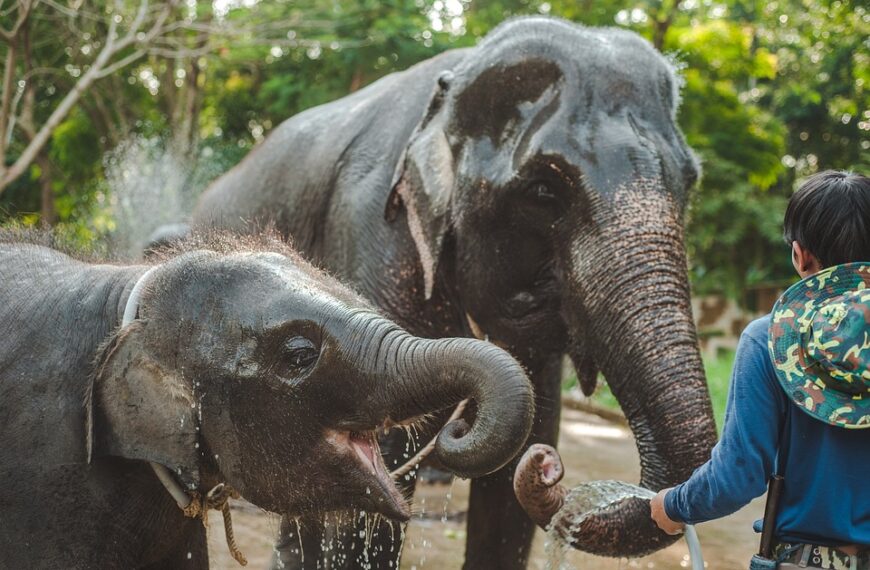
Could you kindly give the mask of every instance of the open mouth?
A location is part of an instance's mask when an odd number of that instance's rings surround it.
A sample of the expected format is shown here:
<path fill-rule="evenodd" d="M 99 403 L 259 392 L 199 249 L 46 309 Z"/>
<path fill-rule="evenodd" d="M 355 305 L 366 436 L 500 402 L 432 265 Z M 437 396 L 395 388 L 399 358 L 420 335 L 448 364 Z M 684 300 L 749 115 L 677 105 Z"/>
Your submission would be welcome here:
<path fill-rule="evenodd" d="M 378 442 L 374 432 L 349 432 L 349 443 L 364 466 L 366 467 L 376 476 L 389 478 L 382 459 Z"/>
<path fill-rule="evenodd" d="M 392 518 L 399 520 L 406 520 L 410 517 L 409 507 L 396 486 L 384 463 L 375 431 L 335 431 L 331 430 L 328 437 L 336 447 L 343 448 L 351 452 L 356 457 L 359 467 L 371 477 L 371 487 L 367 487 L 365 497 L 361 500 L 370 508 Z"/>

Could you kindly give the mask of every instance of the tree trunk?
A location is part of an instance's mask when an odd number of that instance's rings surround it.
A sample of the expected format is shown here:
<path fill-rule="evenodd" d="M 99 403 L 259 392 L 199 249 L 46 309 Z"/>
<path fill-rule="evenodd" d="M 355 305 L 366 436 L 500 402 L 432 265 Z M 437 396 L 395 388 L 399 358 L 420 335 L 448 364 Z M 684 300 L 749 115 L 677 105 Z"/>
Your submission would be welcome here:
<path fill-rule="evenodd" d="M 672 23 L 677 10 L 677 1 L 662 2 L 662 10 L 653 13 L 653 45 L 658 51 L 662 51 L 666 35 Z"/>
<path fill-rule="evenodd" d="M 177 125 L 176 146 L 182 156 L 190 157 L 196 146 L 199 109 L 201 101 L 199 82 L 201 70 L 196 57 L 192 57 L 185 78 L 185 87 L 182 98 L 177 102 L 184 105 L 180 107 L 180 124 Z"/>
<path fill-rule="evenodd" d="M 53 186 L 52 165 L 47 155 L 46 148 L 40 153 L 35 161 L 40 168 L 41 172 L 40 177 L 41 199 L 41 213 L 40 222 L 43 227 L 47 228 L 53 226 L 56 221 L 56 216 Z"/>
<path fill-rule="evenodd" d="M 362 71 L 358 68 L 354 71 L 349 88 L 349 92 L 354 92 L 360 89 L 363 85 L 364 79 Z"/>
<path fill-rule="evenodd" d="M 2 95 L 0 95 L 0 174 L 5 170 L 6 154 L 8 137 L 7 132 L 11 110 L 12 89 L 14 81 L 16 52 L 14 43 L 10 43 L 7 49 L 2 84 Z"/>

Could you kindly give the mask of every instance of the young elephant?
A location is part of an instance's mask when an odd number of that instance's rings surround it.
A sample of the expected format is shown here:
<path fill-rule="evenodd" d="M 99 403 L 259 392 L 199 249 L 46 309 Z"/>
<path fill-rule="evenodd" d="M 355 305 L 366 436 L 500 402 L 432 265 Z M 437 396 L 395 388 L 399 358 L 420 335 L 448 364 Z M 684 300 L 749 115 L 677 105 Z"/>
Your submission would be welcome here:
<path fill-rule="evenodd" d="M 376 313 L 355 294 L 271 241 L 265 246 L 228 241 L 187 245 L 152 267 L 85 264 L 47 247 L 0 241 L 0 482 L 0 568 L 208 568 L 204 525 L 182 512 L 168 488 L 203 497 L 222 482 L 261 508 L 288 515 L 356 508 L 406 521 L 410 510 L 385 470 L 374 432 L 470 397 L 476 404 L 476 418 L 471 427 L 459 419 L 441 433 L 435 451 L 442 463 L 464 477 L 478 476 L 500 468 L 516 454 L 531 429 L 533 393 L 522 369 L 507 353 L 487 343 L 464 339 L 426 340 L 412 336 Z M 166 489 L 148 462 L 168 468 Z M 120 327 L 125 310 L 133 322 Z"/>

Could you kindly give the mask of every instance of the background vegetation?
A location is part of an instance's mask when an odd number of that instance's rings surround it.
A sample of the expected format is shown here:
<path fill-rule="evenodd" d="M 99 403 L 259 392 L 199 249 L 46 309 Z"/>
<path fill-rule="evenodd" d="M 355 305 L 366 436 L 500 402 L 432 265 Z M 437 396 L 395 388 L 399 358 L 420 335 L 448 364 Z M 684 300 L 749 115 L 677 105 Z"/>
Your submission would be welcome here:
<path fill-rule="evenodd" d="M 232 0 L 165 2 L 93 0 L 0 0 L 0 59 L 3 63 L 0 117 L 0 223 L 55 225 L 58 234 L 85 245 L 112 243 L 133 249 L 142 236 L 130 230 L 142 215 L 157 223 L 179 218 L 208 181 L 233 164 L 284 119 L 304 109 L 338 97 L 446 49 L 472 44 L 504 19 L 521 14 L 551 14 L 589 25 L 619 26 L 637 31 L 679 63 L 685 80 L 679 122 L 690 143 L 704 161 L 704 175 L 692 205 L 689 230 L 692 278 L 696 292 L 722 291 L 738 299 L 745 286 L 792 276 L 779 226 L 785 202 L 799 179 L 822 168 L 870 170 L 870 13 L 862 2 L 849 0 L 664 0 L 660 1 L 550 0 Z"/>
<path fill-rule="evenodd" d="M 721 433 L 724 423 L 725 412 L 735 356 L 734 351 L 722 350 L 715 356 L 704 356 L 704 363 L 705 373 L 710 395 L 716 425 L 719 432 Z M 600 376 L 598 387 L 591 398 L 594 403 L 611 410 L 621 410 L 620 405 L 610 390 L 603 376 Z M 579 389 L 578 381 L 575 374 L 568 374 L 563 380 L 562 388 L 564 392 L 572 392 L 573 396 L 582 399 Z"/>

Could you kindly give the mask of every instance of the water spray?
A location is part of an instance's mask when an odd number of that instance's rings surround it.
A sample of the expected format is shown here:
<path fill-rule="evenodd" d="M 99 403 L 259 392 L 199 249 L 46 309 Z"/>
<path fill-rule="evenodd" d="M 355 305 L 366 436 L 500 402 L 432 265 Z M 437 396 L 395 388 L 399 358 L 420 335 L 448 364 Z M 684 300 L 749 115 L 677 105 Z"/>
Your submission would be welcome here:
<path fill-rule="evenodd" d="M 552 518 L 551 527 L 560 527 L 571 531 L 579 528 L 586 519 L 629 499 L 637 498 L 645 500 L 650 500 L 655 496 L 655 492 L 645 488 L 619 481 L 591 481 L 580 485 L 571 490 L 566 497 L 564 507 Z M 698 536 L 693 525 L 684 525 L 684 537 L 687 543 L 692 570 L 704 570 L 704 561 Z M 557 519 L 564 517 L 570 517 L 558 523 Z"/>

